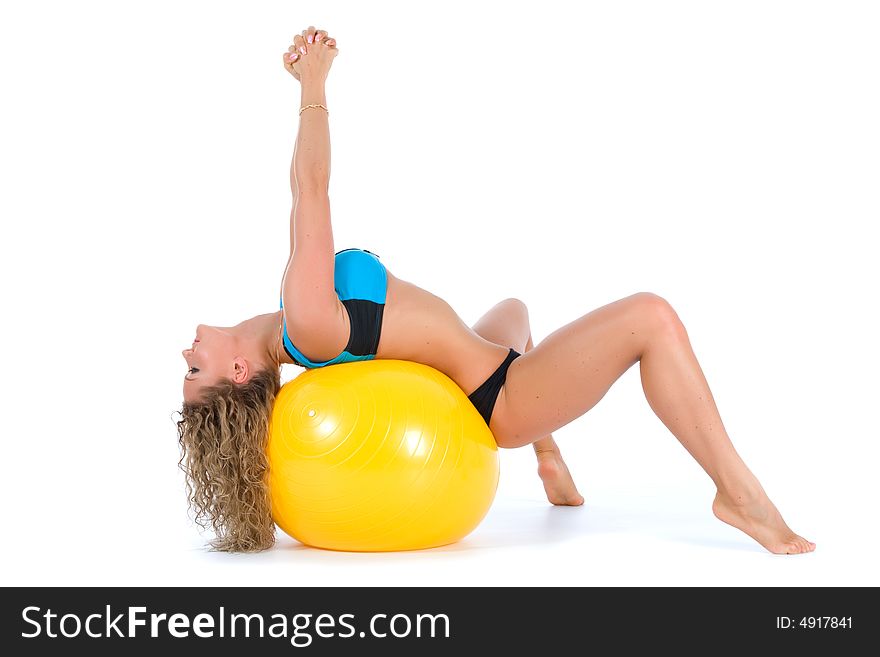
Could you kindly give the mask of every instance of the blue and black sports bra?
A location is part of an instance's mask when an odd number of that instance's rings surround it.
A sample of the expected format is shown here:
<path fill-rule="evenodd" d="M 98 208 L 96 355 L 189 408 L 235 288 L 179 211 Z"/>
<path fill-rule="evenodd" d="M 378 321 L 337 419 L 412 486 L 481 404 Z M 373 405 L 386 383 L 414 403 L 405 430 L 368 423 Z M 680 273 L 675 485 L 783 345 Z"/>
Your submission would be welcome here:
<path fill-rule="evenodd" d="M 335 253 L 334 287 L 338 297 L 349 313 L 351 331 L 348 344 L 338 356 L 327 361 L 317 362 L 310 360 L 294 346 L 287 333 L 285 320 L 283 320 L 283 347 L 297 365 L 310 369 L 339 363 L 374 359 L 379 343 L 387 289 L 387 271 L 378 256 L 364 249 L 350 248 Z M 283 312 L 283 299 L 281 306 Z"/>

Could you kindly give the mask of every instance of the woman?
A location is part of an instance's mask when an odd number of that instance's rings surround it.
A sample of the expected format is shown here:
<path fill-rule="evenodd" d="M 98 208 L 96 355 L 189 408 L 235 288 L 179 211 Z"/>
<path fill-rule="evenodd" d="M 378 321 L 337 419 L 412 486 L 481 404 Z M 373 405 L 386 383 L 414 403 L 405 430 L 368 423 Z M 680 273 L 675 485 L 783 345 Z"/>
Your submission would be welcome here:
<path fill-rule="evenodd" d="M 199 326 L 193 346 L 182 353 L 190 369 L 185 378 L 182 418 L 177 422 L 190 499 L 198 520 L 215 530 L 217 549 L 243 551 L 265 549 L 275 541 L 265 477 L 268 421 L 280 383 L 280 364 L 320 367 L 348 361 L 381 358 L 417 361 L 444 372 L 461 387 L 487 422 L 500 447 L 511 448 L 532 444 L 539 459 L 539 474 L 552 504 L 583 504 L 551 433 L 587 412 L 628 368 L 639 361 L 643 387 L 651 408 L 711 477 L 718 490 L 711 508 L 718 518 L 748 534 L 771 552 L 792 554 L 812 551 L 816 545 L 793 533 L 731 444 L 680 319 L 665 299 L 650 293 L 638 293 L 599 308 L 562 327 L 534 347 L 526 307 L 518 299 L 506 299 L 492 308 L 470 329 L 441 298 L 393 275 L 374 253 L 358 248 L 335 252 L 329 206 L 330 142 L 324 84 L 338 49 L 326 31 L 307 28 L 283 56 L 284 67 L 301 83 L 300 127 L 291 165 L 291 184 L 294 201 L 291 217 L 290 258 L 282 281 L 281 310 L 254 317 L 230 328 Z"/>

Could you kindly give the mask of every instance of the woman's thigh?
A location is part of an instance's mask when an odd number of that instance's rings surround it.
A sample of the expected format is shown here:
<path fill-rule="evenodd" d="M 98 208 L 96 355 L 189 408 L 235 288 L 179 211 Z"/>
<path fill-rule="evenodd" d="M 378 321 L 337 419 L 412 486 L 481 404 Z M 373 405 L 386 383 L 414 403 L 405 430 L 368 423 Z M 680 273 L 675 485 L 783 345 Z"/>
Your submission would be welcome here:
<path fill-rule="evenodd" d="M 644 291 L 616 301 L 592 311 L 553 332 L 510 365 L 505 382 L 497 401 L 490 425 L 497 442 L 501 447 L 518 447 L 532 442 L 564 426 L 585 413 L 602 399 L 613 383 L 641 357 L 648 339 L 662 327 L 675 325 L 678 317 L 663 298 Z"/>

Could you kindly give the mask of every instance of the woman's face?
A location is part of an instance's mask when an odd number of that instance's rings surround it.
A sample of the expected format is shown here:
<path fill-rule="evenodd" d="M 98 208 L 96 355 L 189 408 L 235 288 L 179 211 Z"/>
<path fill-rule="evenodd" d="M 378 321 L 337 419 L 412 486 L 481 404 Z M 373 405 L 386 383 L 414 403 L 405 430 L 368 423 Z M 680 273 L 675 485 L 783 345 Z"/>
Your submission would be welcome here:
<path fill-rule="evenodd" d="M 195 339 L 191 347 L 183 350 L 182 354 L 189 370 L 185 376 L 183 389 L 185 402 L 197 401 L 203 388 L 216 384 L 223 377 L 232 378 L 235 369 L 237 341 L 234 335 L 226 328 L 203 325 L 198 325 Z"/>

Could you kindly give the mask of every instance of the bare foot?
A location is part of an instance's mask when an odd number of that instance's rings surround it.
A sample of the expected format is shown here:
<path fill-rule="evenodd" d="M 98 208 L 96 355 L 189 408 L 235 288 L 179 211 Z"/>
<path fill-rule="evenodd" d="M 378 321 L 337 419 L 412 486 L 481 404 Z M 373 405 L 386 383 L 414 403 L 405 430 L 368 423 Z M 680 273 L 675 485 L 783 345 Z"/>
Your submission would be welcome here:
<path fill-rule="evenodd" d="M 794 533 L 786 524 L 777 509 L 762 490 L 748 501 L 742 499 L 735 501 L 719 491 L 713 502 L 712 509 L 715 516 L 724 522 L 744 532 L 758 542 L 769 551 L 776 554 L 795 554 L 811 552 L 815 549 L 815 544 Z"/>
<path fill-rule="evenodd" d="M 578 492 L 567 466 L 557 451 L 541 451 L 537 453 L 538 459 L 538 473 L 543 483 L 548 500 L 555 505 L 561 505 L 578 506 L 584 504 L 584 498 Z"/>

